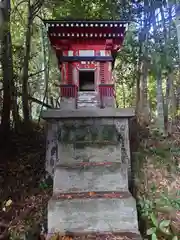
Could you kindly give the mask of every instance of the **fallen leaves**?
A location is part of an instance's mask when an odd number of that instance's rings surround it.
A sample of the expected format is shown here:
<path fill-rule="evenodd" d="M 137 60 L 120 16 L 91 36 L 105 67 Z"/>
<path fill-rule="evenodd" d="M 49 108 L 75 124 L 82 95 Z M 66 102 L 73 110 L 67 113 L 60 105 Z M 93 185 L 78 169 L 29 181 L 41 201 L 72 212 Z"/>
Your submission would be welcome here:
<path fill-rule="evenodd" d="M 6 207 L 12 206 L 11 205 L 13 202 L 10 198 L 5 204 Z"/>
<path fill-rule="evenodd" d="M 62 240 L 73 240 L 73 238 L 68 236 L 64 236 L 63 238 L 62 236 Z M 60 238 L 59 240 L 61 240 Z"/>
<path fill-rule="evenodd" d="M 89 192 L 89 195 L 90 197 L 95 196 L 95 192 Z"/>
<path fill-rule="evenodd" d="M 4 201 L 2 208 L 2 211 L 5 212 L 9 210 L 13 203 L 14 202 L 10 199 L 6 200 L 8 201 Z"/>
<path fill-rule="evenodd" d="M 58 200 L 59 199 L 85 199 L 92 198 L 90 199 L 99 198 L 111 198 L 109 199 L 116 198 L 120 199 L 124 198 L 127 198 L 131 196 L 131 195 L 128 191 L 126 192 L 116 192 L 112 191 L 106 192 L 108 191 L 102 192 L 95 192 L 91 191 L 93 192 L 84 192 L 70 193 L 66 193 L 55 195 L 54 194 L 53 198 Z"/>
<path fill-rule="evenodd" d="M 39 186 L 40 180 L 44 175 L 44 159 L 45 148 L 44 144 L 45 136 L 43 132 L 38 132 L 36 131 L 27 135 L 23 132 L 20 134 L 12 133 L 12 148 L 8 146 L 11 150 L 8 156 L 0 152 L 0 202 L 2 203 L 0 211 L 0 227 L 1 237 L 5 237 L 7 233 L 21 233 L 26 232 L 28 227 L 30 227 L 30 223 L 38 224 L 39 222 L 44 221 L 44 213 L 42 209 L 47 207 L 47 202 L 51 195 L 51 189 L 43 186 L 41 189 Z"/>
<path fill-rule="evenodd" d="M 123 237 L 123 234 L 116 234 L 112 233 L 98 234 L 99 233 L 87 234 L 73 235 L 73 237 L 68 235 L 64 236 L 60 234 L 56 233 L 51 236 L 49 236 L 48 240 L 131 240 L 136 238 L 133 238 L 138 236 L 126 236 L 126 233 Z"/>
<path fill-rule="evenodd" d="M 154 199 L 159 199 L 162 193 L 166 193 L 169 196 L 174 195 L 180 188 L 180 177 L 179 172 L 177 168 L 178 164 L 174 161 L 180 162 L 180 155 L 175 158 L 173 157 L 175 153 L 170 150 L 174 148 L 174 139 L 169 138 L 160 140 L 157 136 L 154 140 L 153 136 L 152 138 L 148 139 L 145 146 L 144 142 L 145 141 L 141 142 L 141 150 L 140 154 L 144 157 L 141 160 L 140 164 L 136 170 L 136 176 L 138 180 L 136 180 L 137 197 L 140 196 L 144 196 L 151 201 Z M 178 216 L 177 212 L 175 210 L 168 211 L 168 209 L 156 209 L 157 214 L 159 220 L 164 219 L 168 220 L 171 219 L 172 221 L 171 227 L 173 227 L 175 234 L 179 233 L 180 228 Z M 172 219 L 172 213 L 177 217 Z M 161 214 L 158 214 L 160 210 Z"/>

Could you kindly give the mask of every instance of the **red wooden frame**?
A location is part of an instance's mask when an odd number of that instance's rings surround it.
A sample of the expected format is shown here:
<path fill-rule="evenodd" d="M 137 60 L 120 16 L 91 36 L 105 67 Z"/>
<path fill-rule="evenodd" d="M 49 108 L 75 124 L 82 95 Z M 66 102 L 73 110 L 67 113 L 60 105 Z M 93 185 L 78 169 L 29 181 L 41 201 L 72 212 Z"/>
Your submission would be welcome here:
<path fill-rule="evenodd" d="M 77 96 L 78 89 L 77 85 L 73 84 L 64 84 L 60 85 L 60 93 L 61 97 L 69 98 L 73 97 L 71 98 L 76 98 Z"/>
<path fill-rule="evenodd" d="M 115 97 L 115 93 L 114 84 L 100 84 L 99 87 L 99 91 L 100 97 Z"/>

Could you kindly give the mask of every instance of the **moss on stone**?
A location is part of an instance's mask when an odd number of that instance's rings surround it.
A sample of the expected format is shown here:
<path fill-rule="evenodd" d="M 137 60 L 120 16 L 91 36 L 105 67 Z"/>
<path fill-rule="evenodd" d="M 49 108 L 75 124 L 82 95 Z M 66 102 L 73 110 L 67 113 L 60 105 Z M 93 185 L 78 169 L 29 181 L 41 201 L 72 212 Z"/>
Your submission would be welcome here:
<path fill-rule="evenodd" d="M 67 143 L 81 141 L 88 141 L 94 143 L 92 142 L 100 141 L 104 142 L 105 141 L 118 141 L 118 134 L 116 129 L 114 125 L 79 125 L 75 124 L 77 125 L 63 125 L 58 131 L 58 140 L 61 142 Z"/>

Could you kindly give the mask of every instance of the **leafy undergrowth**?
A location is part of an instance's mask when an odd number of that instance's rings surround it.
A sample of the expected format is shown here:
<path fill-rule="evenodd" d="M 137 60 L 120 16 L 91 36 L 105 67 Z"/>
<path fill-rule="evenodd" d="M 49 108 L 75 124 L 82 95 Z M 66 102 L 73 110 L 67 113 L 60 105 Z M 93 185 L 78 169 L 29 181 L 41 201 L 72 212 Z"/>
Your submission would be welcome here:
<path fill-rule="evenodd" d="M 135 167 L 134 171 L 135 175 L 135 179 L 136 193 L 141 230 L 145 238 L 154 240 L 157 239 L 169 239 L 176 240 L 180 239 L 180 132 L 178 128 L 176 128 L 173 134 L 168 137 L 163 137 L 155 130 L 150 132 L 149 137 L 141 142 L 139 150 L 135 155 Z"/>
<path fill-rule="evenodd" d="M 45 164 L 45 136 L 43 130 L 39 128 L 27 133 L 16 134 L 12 132 L 10 138 L 11 140 L 8 146 L 3 144 L 3 139 L 0 139 L 1 143 L 0 145 L 1 149 L 0 154 L 0 239 L 31 239 L 32 229 L 34 229 L 32 234 L 37 234 L 40 229 L 39 225 L 46 221 L 47 202 L 51 195 L 51 182 L 44 182 L 45 176 L 44 166 Z"/>

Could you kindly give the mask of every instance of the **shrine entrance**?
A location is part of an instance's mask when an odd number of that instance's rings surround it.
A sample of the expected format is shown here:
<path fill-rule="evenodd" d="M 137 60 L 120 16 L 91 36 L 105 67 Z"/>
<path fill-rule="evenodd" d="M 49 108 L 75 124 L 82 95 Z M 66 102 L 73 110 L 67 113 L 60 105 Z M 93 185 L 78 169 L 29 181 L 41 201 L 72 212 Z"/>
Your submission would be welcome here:
<path fill-rule="evenodd" d="M 79 73 L 79 91 L 95 91 L 95 74 L 94 70 L 80 70 Z"/>

